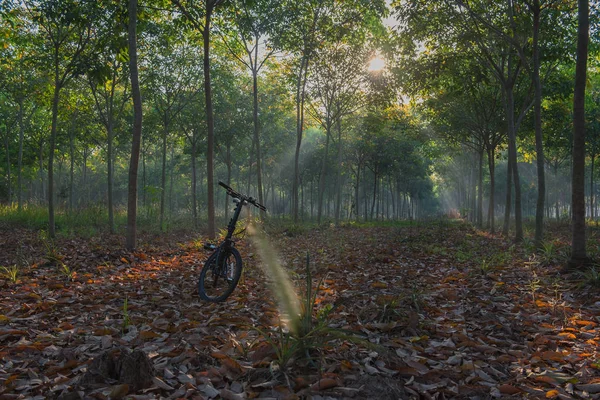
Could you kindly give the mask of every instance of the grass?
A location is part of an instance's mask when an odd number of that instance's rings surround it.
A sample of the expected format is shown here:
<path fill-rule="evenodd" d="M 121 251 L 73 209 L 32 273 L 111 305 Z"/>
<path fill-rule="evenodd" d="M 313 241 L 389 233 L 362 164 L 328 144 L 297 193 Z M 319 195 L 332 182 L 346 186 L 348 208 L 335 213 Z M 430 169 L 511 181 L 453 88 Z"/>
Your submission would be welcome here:
<path fill-rule="evenodd" d="M 68 210 L 57 210 L 55 214 L 55 223 L 57 236 L 66 237 L 91 237 L 109 231 L 108 212 L 104 205 L 92 205 L 84 209 Z M 48 209 L 44 206 L 28 204 L 18 210 L 16 206 L 0 205 L 0 224 L 6 225 L 10 227 L 22 227 L 35 230 L 48 230 Z M 165 217 L 164 223 L 166 232 L 183 230 L 194 231 L 193 222 L 187 213 L 174 213 Z M 138 232 L 158 233 L 162 232 L 159 223 L 159 218 L 155 215 L 149 215 L 141 210 L 138 214 Z M 115 231 L 119 234 L 125 234 L 127 221 L 127 213 L 125 208 L 116 208 L 114 214 Z"/>
<path fill-rule="evenodd" d="M 10 267 L 0 266 L 0 274 L 6 278 L 13 283 L 15 283 L 18 281 L 19 269 L 17 265 L 13 265 Z"/>

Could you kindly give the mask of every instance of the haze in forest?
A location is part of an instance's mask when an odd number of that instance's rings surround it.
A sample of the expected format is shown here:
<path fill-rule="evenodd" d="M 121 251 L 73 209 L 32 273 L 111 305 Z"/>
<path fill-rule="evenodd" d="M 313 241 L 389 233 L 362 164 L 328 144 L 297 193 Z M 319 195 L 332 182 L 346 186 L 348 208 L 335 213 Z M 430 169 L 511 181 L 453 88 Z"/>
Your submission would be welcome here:
<path fill-rule="evenodd" d="M 2 136 L 0 197 L 3 218 L 35 219 L 55 236 L 56 219 L 87 213 L 111 233 L 135 229 L 135 225 L 165 231 L 183 227 L 204 230 L 214 238 L 219 220 L 229 218 L 230 207 L 216 183 L 220 180 L 253 196 L 269 209 L 261 218 L 317 223 L 382 222 L 446 217 L 465 218 L 482 228 L 524 239 L 523 222 L 535 221 L 535 241 L 542 242 L 544 221 L 597 218 L 595 171 L 600 125 L 597 8 L 591 8 L 589 31 L 581 22 L 583 2 L 531 1 L 498 2 L 348 1 L 225 1 L 144 0 L 136 4 L 135 18 L 124 2 L 5 0 L 0 3 L 0 132 Z M 578 29 L 589 34 L 587 64 L 576 73 Z M 584 71 L 585 92 L 576 92 L 575 77 Z M 141 121 L 139 153 L 131 134 Z M 133 99 L 139 85 L 139 111 L 136 115 Z M 585 131 L 584 143 L 574 133 Z M 573 193 L 579 194 L 574 212 Z"/>

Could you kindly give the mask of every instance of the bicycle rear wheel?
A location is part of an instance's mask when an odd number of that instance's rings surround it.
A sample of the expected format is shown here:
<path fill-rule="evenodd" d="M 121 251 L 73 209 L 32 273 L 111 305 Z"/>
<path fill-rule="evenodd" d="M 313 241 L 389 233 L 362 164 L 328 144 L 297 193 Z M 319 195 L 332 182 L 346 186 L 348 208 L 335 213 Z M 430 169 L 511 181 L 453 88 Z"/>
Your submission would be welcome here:
<path fill-rule="evenodd" d="M 226 300 L 238 284 L 242 270 L 242 259 L 237 249 L 232 247 L 228 248 L 218 248 L 207 260 L 200 274 L 198 285 L 198 292 L 201 299 L 211 302 L 220 302 Z"/>

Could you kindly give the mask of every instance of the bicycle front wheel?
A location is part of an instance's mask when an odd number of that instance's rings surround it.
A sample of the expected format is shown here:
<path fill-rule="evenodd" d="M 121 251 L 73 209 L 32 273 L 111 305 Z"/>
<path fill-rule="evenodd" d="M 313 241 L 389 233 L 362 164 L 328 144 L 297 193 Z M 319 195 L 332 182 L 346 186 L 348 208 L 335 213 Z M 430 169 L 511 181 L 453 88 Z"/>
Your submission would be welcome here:
<path fill-rule="evenodd" d="M 242 259 L 237 249 L 232 247 L 228 248 L 219 248 L 208 258 L 200 274 L 198 285 L 198 292 L 201 299 L 211 302 L 220 302 L 226 300 L 238 284 L 242 270 Z"/>

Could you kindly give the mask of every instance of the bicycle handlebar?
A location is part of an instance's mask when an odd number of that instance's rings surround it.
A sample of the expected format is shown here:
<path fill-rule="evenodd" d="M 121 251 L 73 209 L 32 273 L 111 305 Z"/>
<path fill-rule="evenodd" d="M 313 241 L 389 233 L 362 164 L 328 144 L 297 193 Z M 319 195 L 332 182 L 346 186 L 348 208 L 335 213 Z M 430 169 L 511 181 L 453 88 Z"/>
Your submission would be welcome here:
<path fill-rule="evenodd" d="M 227 190 L 227 194 L 232 197 L 237 198 L 243 201 L 245 201 L 253 205 L 263 211 L 266 211 L 266 207 L 259 203 L 253 198 L 249 196 L 247 196 L 237 192 L 229 186 L 223 182 L 219 180 L 218 184 Z"/>

